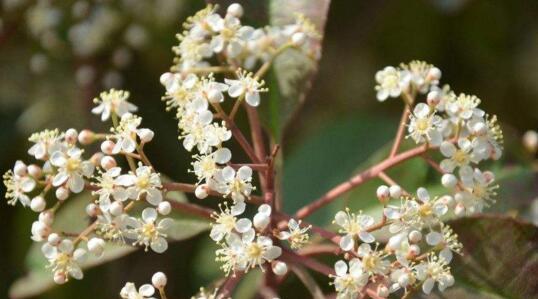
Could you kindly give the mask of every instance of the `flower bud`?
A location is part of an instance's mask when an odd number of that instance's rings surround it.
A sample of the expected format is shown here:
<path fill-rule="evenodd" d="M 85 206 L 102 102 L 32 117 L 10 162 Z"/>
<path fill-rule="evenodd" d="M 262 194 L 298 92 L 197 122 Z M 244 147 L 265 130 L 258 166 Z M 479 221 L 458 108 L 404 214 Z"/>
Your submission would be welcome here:
<path fill-rule="evenodd" d="M 55 283 L 58 284 L 63 284 L 67 282 L 67 277 L 65 273 L 61 271 L 56 271 L 53 278 Z"/>
<path fill-rule="evenodd" d="M 441 100 L 441 94 L 440 92 L 436 90 L 431 90 L 427 95 L 427 101 L 428 105 L 436 107 L 440 102 Z"/>
<path fill-rule="evenodd" d="M 447 173 L 442 176 L 441 181 L 442 185 L 447 188 L 451 189 L 455 187 L 458 181 L 456 177 L 452 174 Z"/>
<path fill-rule="evenodd" d="M 414 257 L 418 256 L 420 253 L 420 247 L 418 245 L 414 244 L 412 245 L 410 245 L 408 249 L 408 255 Z"/>
<path fill-rule="evenodd" d="M 389 189 L 390 197 L 394 199 L 398 199 L 400 198 L 402 194 L 402 190 L 400 186 L 398 185 L 392 185 L 394 186 L 390 186 Z"/>
<path fill-rule="evenodd" d="M 386 285 L 380 284 L 377 289 L 377 295 L 380 297 L 385 298 L 389 296 L 389 290 Z"/>
<path fill-rule="evenodd" d="M 154 137 L 154 133 L 152 130 L 145 128 L 138 130 L 137 134 L 138 134 L 142 143 L 146 143 L 150 142 L 153 138 Z"/>
<path fill-rule="evenodd" d="M 71 128 L 65 132 L 65 136 L 64 138 L 67 143 L 71 144 L 75 144 L 77 141 L 78 137 L 78 133 L 75 129 Z"/>
<path fill-rule="evenodd" d="M 389 241 L 387 242 L 386 249 L 391 250 L 397 250 L 399 247 L 400 249 L 401 244 L 404 240 L 406 237 L 406 235 L 402 233 L 399 233 L 389 238 Z"/>
<path fill-rule="evenodd" d="M 382 185 L 378 187 L 376 192 L 377 196 L 377 197 L 382 204 L 386 204 L 388 201 L 390 197 L 390 191 L 389 187 L 385 186 L 386 185 Z"/>
<path fill-rule="evenodd" d="M 105 155 L 101 152 L 96 152 L 98 153 L 94 153 L 90 158 L 90 162 L 96 167 L 100 165 L 101 161 L 101 160 L 104 156 Z"/>
<path fill-rule="evenodd" d="M 429 81 L 437 81 L 441 79 L 442 73 L 440 69 L 436 67 L 432 67 L 428 72 L 426 79 Z"/>
<path fill-rule="evenodd" d="M 422 236 L 421 232 L 417 230 L 414 230 L 410 232 L 408 236 L 410 242 L 413 243 L 417 243 L 421 241 L 422 237 Z"/>
<path fill-rule="evenodd" d="M 156 272 L 152 277 L 151 281 L 152 281 L 153 286 L 158 289 L 161 289 L 165 287 L 167 283 L 167 279 L 166 275 L 162 272 Z"/>
<path fill-rule="evenodd" d="M 54 220 L 54 213 L 50 211 L 43 211 L 45 212 L 41 212 L 39 216 L 39 222 L 41 222 L 48 226 L 52 225 L 52 224 Z"/>
<path fill-rule="evenodd" d="M 451 195 L 445 195 L 441 197 L 440 197 L 439 201 L 444 204 L 451 208 L 453 207 L 455 202 L 454 199 Z"/>
<path fill-rule="evenodd" d="M 288 271 L 287 264 L 281 261 L 277 261 L 272 263 L 272 267 L 273 273 L 279 276 L 285 275 L 287 272 Z"/>
<path fill-rule="evenodd" d="M 31 200 L 30 207 L 34 212 L 41 212 L 45 209 L 46 205 L 46 203 L 45 199 L 41 196 L 36 196 Z"/>
<path fill-rule="evenodd" d="M 122 214 L 124 210 L 124 208 L 122 202 L 118 201 L 113 201 L 110 206 L 109 211 L 113 216 L 118 216 Z"/>
<path fill-rule="evenodd" d="M 306 37 L 305 33 L 301 32 L 297 32 L 293 34 L 291 38 L 292 42 L 295 46 L 301 46 L 305 43 L 306 39 Z"/>
<path fill-rule="evenodd" d="M 102 152 L 108 155 L 109 155 L 113 154 L 113 150 L 115 146 L 115 144 L 113 141 L 109 140 L 106 140 L 102 142 L 100 147 Z"/>
<path fill-rule="evenodd" d="M 264 213 L 258 213 L 254 216 L 253 221 L 253 223 L 254 227 L 261 231 L 265 229 L 269 223 L 270 221 L 270 216 Z"/>
<path fill-rule="evenodd" d="M 101 167 L 106 170 L 108 170 L 112 168 L 117 166 L 116 160 L 113 157 L 109 156 L 104 156 L 101 160 Z"/>
<path fill-rule="evenodd" d="M 95 217 L 97 216 L 99 212 L 99 208 L 96 204 L 92 203 L 91 203 L 87 205 L 85 210 L 87 215 L 91 217 Z"/>
<path fill-rule="evenodd" d="M 167 201 L 163 201 L 159 203 L 157 207 L 157 211 L 162 215 L 168 215 L 171 211 L 171 204 Z"/>
<path fill-rule="evenodd" d="M 523 144 L 526 150 L 530 152 L 531 153 L 535 153 L 538 149 L 538 134 L 537 132 L 533 130 L 528 130 L 523 136 Z"/>
<path fill-rule="evenodd" d="M 89 252 L 98 257 L 101 257 L 104 252 L 105 241 L 103 239 L 93 237 L 95 238 L 91 238 L 88 242 L 87 245 Z"/>
<path fill-rule="evenodd" d="M 238 18 L 242 17 L 244 10 L 243 12 L 243 7 L 238 3 L 232 3 L 227 9 L 227 14 L 231 15 L 237 18 Z"/>
<path fill-rule="evenodd" d="M 27 167 L 23 161 L 17 160 L 13 168 L 13 173 L 18 176 L 25 176 L 27 173 Z"/>
<path fill-rule="evenodd" d="M 35 178 L 35 179 L 39 179 L 42 175 L 42 169 L 38 166 L 34 164 L 32 164 L 27 167 L 27 171 L 30 175 L 31 176 Z"/>
<path fill-rule="evenodd" d="M 203 185 L 199 185 L 195 190 L 195 196 L 199 199 L 205 199 L 208 195 L 207 189 L 208 189 L 207 185 L 205 184 L 201 184 Z"/>
<path fill-rule="evenodd" d="M 63 187 L 60 187 L 56 189 L 55 194 L 57 199 L 61 201 L 65 200 L 69 197 L 70 193 L 68 189 Z"/>
<path fill-rule="evenodd" d="M 459 217 L 462 216 L 464 216 L 465 212 L 465 207 L 462 203 L 458 203 L 455 208 L 454 211 L 455 215 Z"/>
<path fill-rule="evenodd" d="M 495 178 L 495 176 L 493 172 L 489 171 L 484 171 L 483 174 L 484 180 L 485 178 L 486 183 L 491 183 Z"/>
<path fill-rule="evenodd" d="M 48 243 L 53 246 L 57 246 L 60 242 L 61 240 L 60 236 L 56 233 L 52 233 L 48 236 L 47 241 Z"/>
<path fill-rule="evenodd" d="M 83 145 L 88 145 L 94 142 L 95 133 L 93 131 L 85 129 L 86 130 L 83 130 L 79 133 L 78 138 L 79 143 Z"/>

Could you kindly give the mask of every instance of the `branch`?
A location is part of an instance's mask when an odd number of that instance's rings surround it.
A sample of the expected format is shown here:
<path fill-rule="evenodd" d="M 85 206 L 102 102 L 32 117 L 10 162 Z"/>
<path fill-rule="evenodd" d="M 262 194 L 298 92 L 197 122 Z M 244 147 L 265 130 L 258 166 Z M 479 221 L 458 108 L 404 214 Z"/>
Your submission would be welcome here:
<path fill-rule="evenodd" d="M 430 148 L 426 145 L 424 146 L 419 146 L 399 154 L 393 157 L 388 158 L 366 170 L 353 177 L 347 181 L 336 186 L 330 190 L 323 196 L 302 208 L 295 214 L 295 218 L 301 219 L 306 217 L 313 213 L 319 209 L 337 199 L 338 197 L 356 187 L 377 176 L 382 172 L 404 161 L 420 155 L 424 153 Z"/>
<path fill-rule="evenodd" d="M 396 137 L 395 138 L 389 157 L 394 157 L 398 151 L 402 141 L 404 137 L 404 134 L 407 121 L 409 117 L 410 111 L 410 106 L 406 104 L 402 114 L 401 118 Z"/>
<path fill-rule="evenodd" d="M 167 199 L 173 209 L 193 215 L 199 216 L 203 218 L 212 219 L 211 215 L 214 213 L 214 210 L 194 204 L 190 203 L 181 202 L 174 200 Z"/>

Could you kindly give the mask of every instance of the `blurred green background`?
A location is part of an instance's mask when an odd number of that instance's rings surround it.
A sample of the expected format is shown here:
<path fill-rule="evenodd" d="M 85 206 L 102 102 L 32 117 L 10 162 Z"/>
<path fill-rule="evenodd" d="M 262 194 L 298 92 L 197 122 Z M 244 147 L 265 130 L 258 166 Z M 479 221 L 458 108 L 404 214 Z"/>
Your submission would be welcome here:
<path fill-rule="evenodd" d="M 375 70 L 415 59 L 426 60 L 443 70 L 442 82 L 447 83 L 456 91 L 475 94 L 482 99 L 482 108 L 489 113 L 498 115 L 505 131 L 507 154 L 494 168 L 500 171 L 522 170 L 505 183 L 496 209 L 533 220 L 529 207 L 538 193 L 535 175 L 529 166 L 533 158 L 520 147 L 520 137 L 527 129 L 538 129 L 538 1 L 419 0 L 358 1 L 333 1 L 330 7 L 319 71 L 302 111 L 293 121 L 285 137 L 284 158 L 286 162 L 283 184 L 285 209 L 291 212 L 347 177 L 390 140 L 397 126 L 402 104 L 398 99 L 381 104 L 375 100 L 374 79 Z M 42 41 L 37 42 L 28 29 L 28 6 L 34 1 L 24 1 L 17 9 L 7 8 L 14 0 L 4 0 L 0 39 L 0 169 L 5 172 L 18 159 L 30 160 L 26 152 L 28 135 L 44 128 L 107 129 L 89 111 L 91 100 L 105 86 L 117 84 L 130 91 L 145 125 L 157 132 L 154 141 L 147 148 L 147 153 L 159 171 L 179 181 L 194 181 L 187 171 L 190 159 L 177 140 L 176 123 L 172 114 L 166 113 L 160 98 L 165 92 L 159 83 L 159 75 L 169 69 L 173 56 L 170 48 L 176 43 L 175 34 L 185 18 L 204 6 L 202 1 L 177 0 L 176 13 L 169 22 L 159 22 L 161 14 L 138 16 L 119 9 L 119 14 L 125 14 L 121 26 L 128 28 L 130 23 L 145 24 L 146 32 L 144 45 L 134 46 L 113 34 L 96 54 L 85 57 L 72 56 L 68 50 L 43 51 Z M 148 283 L 153 272 L 160 270 L 169 275 L 169 298 L 188 298 L 202 286 L 210 283 L 221 275 L 213 261 L 214 247 L 205 233 L 192 239 L 175 243 L 162 255 L 140 251 L 103 266 L 87 271 L 85 279 L 49 291 L 37 298 L 116 298 L 125 281 Z M 36 213 L 2 203 L 0 209 L 0 298 L 6 297 L 11 283 L 26 272 L 25 255 L 31 244 L 29 229 Z M 268 20 L 264 11 L 269 5 L 263 1 L 244 1 L 246 20 L 259 26 Z M 406 171 L 400 170 L 408 189 L 415 189 L 421 181 L 439 180 L 426 170 L 410 165 Z M 285 284 L 282 297 L 309 297 L 308 292 L 292 278 Z M 95 72 L 95 83 L 82 84 L 75 74 L 81 65 L 91 65 Z M 129 64 L 114 68 L 113 56 L 117 48 L 131 47 Z M 335 209 L 343 207 L 341 202 L 311 218 L 317 224 L 327 224 Z M 61 24 L 58 30 L 60 39 L 68 39 L 68 28 Z M 249 297 L 248 282 L 238 297 Z M 353 207 L 368 209 L 368 199 Z M 45 61 L 35 53 L 48 53 Z M 353 196 L 372 196 L 367 192 L 362 192 Z"/>

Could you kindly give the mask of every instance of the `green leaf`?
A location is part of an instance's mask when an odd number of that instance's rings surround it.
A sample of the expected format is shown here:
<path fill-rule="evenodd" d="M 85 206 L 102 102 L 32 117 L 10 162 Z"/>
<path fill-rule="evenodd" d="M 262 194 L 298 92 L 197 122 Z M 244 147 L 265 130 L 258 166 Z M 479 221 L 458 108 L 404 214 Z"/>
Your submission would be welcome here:
<path fill-rule="evenodd" d="M 453 263 L 452 270 L 456 280 L 456 286 L 463 286 L 469 289 L 473 289 L 477 292 L 493 294 L 501 298 L 538 298 L 538 282 L 536 275 L 538 268 L 538 228 L 531 224 L 510 217 L 495 215 L 483 215 L 464 218 L 452 221 L 449 224 L 459 236 L 460 241 L 464 245 L 463 256 L 457 256 Z"/>
<path fill-rule="evenodd" d="M 271 81 L 276 83 L 269 83 L 271 93 L 269 105 L 263 105 L 266 112 L 262 119 L 271 131 L 275 139 L 278 140 L 283 136 L 282 132 L 291 119 L 303 103 L 310 88 L 314 77 L 317 72 L 320 56 L 313 57 L 309 57 L 300 51 L 292 49 L 288 49 L 278 56 L 274 62 L 274 73 Z M 330 0 L 298 0 L 294 1 L 278 0 L 271 0 L 269 7 L 269 12 L 270 24 L 278 26 L 293 24 L 297 14 L 302 14 L 308 18 L 316 27 L 319 32 L 323 34 L 329 8 Z M 317 43 L 312 45 L 313 49 L 318 49 L 321 54 L 321 40 Z M 275 88 L 276 84 L 278 87 L 278 92 Z"/>
<path fill-rule="evenodd" d="M 303 206 L 319 197 L 336 185 L 348 179 L 357 168 L 361 164 L 381 147 L 392 134 L 391 129 L 386 120 L 381 118 L 374 118 L 364 115 L 358 115 L 351 118 L 345 118 L 325 125 L 303 141 L 284 158 L 283 190 L 284 202 L 284 210 L 288 213 L 293 213 Z M 318 225 L 325 225 L 330 223 L 336 210 L 342 208 L 343 202 L 338 200 L 332 204 L 313 214 L 308 220 Z"/>
<path fill-rule="evenodd" d="M 47 261 L 41 251 L 41 243 L 33 243 L 28 252 L 26 258 L 25 263 L 29 270 L 27 275 L 17 280 L 10 288 L 10 298 L 25 298 L 34 296 L 42 293 L 57 285 L 53 281 L 52 274 L 47 267 Z M 88 218 L 80 216 L 85 214 L 85 208 L 92 198 L 89 193 L 85 193 L 69 199 L 57 213 L 53 227 L 54 231 L 70 232 L 70 233 L 82 231 L 90 222 Z M 187 239 L 209 229 L 210 227 L 209 223 L 206 219 L 190 218 L 175 211 L 168 216 L 174 219 L 174 223 L 167 233 L 168 241 L 178 241 Z M 117 259 L 138 250 L 140 248 L 126 245 L 122 245 L 107 243 L 103 256 L 99 259 L 91 255 L 80 265 L 83 271 Z M 173 200 L 184 201 L 184 195 L 182 194 L 176 194 Z"/>

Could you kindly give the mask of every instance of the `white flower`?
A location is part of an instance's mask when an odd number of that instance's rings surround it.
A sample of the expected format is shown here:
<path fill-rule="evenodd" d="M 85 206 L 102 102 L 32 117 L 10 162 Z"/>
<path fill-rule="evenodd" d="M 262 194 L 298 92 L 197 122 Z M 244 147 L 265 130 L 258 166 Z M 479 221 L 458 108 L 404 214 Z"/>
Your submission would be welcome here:
<path fill-rule="evenodd" d="M 311 225 L 301 228 L 301 220 L 297 221 L 294 219 L 290 219 L 287 224 L 288 228 L 288 231 L 283 231 L 279 232 L 278 237 L 281 240 L 287 240 L 290 244 L 291 249 L 300 249 L 309 242 L 309 238 L 308 231 L 311 227 Z"/>
<path fill-rule="evenodd" d="M 427 63 L 423 61 L 412 61 L 408 64 L 402 64 L 401 66 L 403 70 L 402 72 L 404 79 L 405 85 L 413 85 L 414 89 L 423 94 L 427 92 L 430 88 L 431 85 L 436 86 L 439 82 L 441 75 L 441 71 L 437 68 L 432 65 Z"/>
<path fill-rule="evenodd" d="M 111 114 L 115 114 L 121 117 L 125 114 L 129 112 L 133 112 L 137 111 L 137 107 L 133 104 L 127 101 L 129 97 L 129 92 L 121 90 L 110 89 L 109 91 L 100 93 L 99 98 L 94 98 L 94 103 L 99 104 L 91 110 L 93 114 L 101 114 L 101 120 L 104 121 L 108 119 Z"/>
<path fill-rule="evenodd" d="M 141 123 L 142 119 L 139 117 L 130 113 L 126 113 L 122 115 L 119 126 L 113 129 L 115 133 L 114 138 L 116 139 L 116 143 L 112 151 L 113 154 L 117 154 L 123 151 L 124 152 L 131 153 L 135 151 L 137 144 L 136 140 L 136 136 L 145 135 L 148 129 L 138 129 L 138 127 Z"/>
<path fill-rule="evenodd" d="M 350 210 L 346 208 L 346 211 L 340 211 L 336 213 L 335 218 L 333 222 L 341 227 L 338 233 L 345 234 L 340 240 L 340 247 L 346 251 L 353 250 L 357 241 L 357 237 L 364 242 L 369 243 L 374 242 L 375 238 L 366 230 L 374 224 L 374 218 L 368 215 L 362 215 L 362 212 L 357 215 L 348 211 Z"/>
<path fill-rule="evenodd" d="M 474 116 L 483 116 L 484 112 L 476 107 L 482 102 L 476 96 L 461 94 L 456 97 L 453 93 L 446 104 L 446 111 L 451 118 L 454 123 L 458 123 L 462 120 L 468 120 Z"/>
<path fill-rule="evenodd" d="M 439 291 L 443 291 L 454 284 L 454 277 L 450 273 L 450 268 L 449 268 L 446 260 L 442 258 L 438 258 L 435 255 L 431 254 L 425 262 L 418 264 L 415 268 L 417 280 L 423 281 L 422 289 L 425 294 L 430 294 L 437 281 Z"/>
<path fill-rule="evenodd" d="M 253 189 L 254 189 L 251 183 L 252 179 L 252 169 L 247 166 L 242 166 L 236 172 L 231 166 L 227 166 L 215 173 L 214 180 L 209 184 L 210 188 L 222 194 L 226 197 L 229 196 L 236 202 L 240 202 L 249 197 Z"/>
<path fill-rule="evenodd" d="M 244 218 L 237 220 L 236 216 L 242 214 L 245 208 L 244 202 L 241 204 L 232 206 L 232 208 L 228 208 L 226 204 L 224 207 L 219 205 L 221 212 L 219 213 L 215 213 L 211 216 L 214 218 L 215 222 L 212 226 L 210 236 L 214 241 L 219 242 L 226 237 L 230 236 L 232 232 L 244 233 L 252 228 L 252 223 L 248 218 Z"/>
<path fill-rule="evenodd" d="M 165 238 L 166 236 L 165 232 L 173 223 L 173 219 L 167 218 L 157 221 L 158 212 L 153 208 L 147 208 L 142 211 L 142 219 L 129 218 L 128 226 L 133 228 L 128 233 L 129 237 L 134 236 L 136 239 L 135 245 L 139 244 L 145 246 L 145 251 L 149 246 L 155 253 L 161 253 L 167 250 L 168 244 Z"/>
<path fill-rule="evenodd" d="M 436 249 L 440 250 L 439 254 L 439 258 L 444 260 L 448 263 L 450 263 L 453 257 L 453 251 L 461 255 L 461 250 L 463 246 L 458 240 L 457 235 L 453 233 L 453 230 L 447 225 L 443 225 L 441 231 L 441 232 L 432 231 L 426 235 L 426 242 L 431 246 L 435 246 Z"/>
<path fill-rule="evenodd" d="M 381 251 L 376 250 L 372 250 L 370 244 L 363 243 L 358 247 L 357 253 L 361 261 L 360 265 L 363 272 L 369 276 L 382 275 L 386 274 L 390 268 L 390 262 L 384 259 L 387 255 Z"/>
<path fill-rule="evenodd" d="M 78 193 L 82 191 L 85 183 L 83 177 L 89 177 L 93 174 L 94 166 L 90 161 L 83 161 L 81 157 L 83 152 L 80 148 L 72 147 L 65 152 L 61 151 L 58 151 L 52 154 L 50 161 L 52 165 L 58 168 L 58 172 L 53 179 L 52 184 L 53 186 L 58 187 L 64 184 L 74 193 Z"/>
<path fill-rule="evenodd" d="M 45 130 L 41 132 L 35 133 L 30 136 L 29 141 L 35 143 L 28 151 L 28 155 L 29 154 L 40 160 L 47 160 L 50 155 L 57 151 L 64 150 L 62 149 L 66 146 L 61 143 L 64 134 L 60 134 L 56 128 L 55 130 Z"/>
<path fill-rule="evenodd" d="M 454 168 L 459 168 L 459 173 L 461 177 L 468 175 L 472 173 L 472 169 L 469 164 L 471 163 L 477 163 L 480 159 L 473 152 L 472 143 L 466 138 L 460 138 L 457 143 L 457 147 L 451 142 L 445 141 L 441 144 L 440 149 L 441 153 L 447 158 L 440 162 L 440 166 L 444 172 L 452 173 L 456 169 Z"/>
<path fill-rule="evenodd" d="M 25 207 L 30 205 L 30 197 L 26 194 L 34 190 L 36 184 L 35 180 L 27 176 L 19 176 L 14 174 L 12 170 L 8 170 L 3 176 L 3 181 L 6 188 L 5 198 L 8 199 L 8 204 L 15 205 L 18 201 Z"/>
<path fill-rule="evenodd" d="M 481 171 L 476 167 L 473 172 L 467 177 L 462 177 L 462 183 L 465 189 L 464 191 L 459 193 L 462 196 L 456 196 L 463 205 L 468 214 L 478 213 L 482 212 L 483 208 L 488 206 L 496 201 L 494 198 L 497 194 L 496 190 L 500 187 L 496 184 L 494 184 L 494 177 L 493 173 L 488 171 L 484 172 Z"/>
<path fill-rule="evenodd" d="M 209 46 L 216 53 L 220 53 L 224 51 L 227 56 L 231 58 L 237 57 L 243 50 L 246 41 L 249 40 L 254 30 L 252 27 L 246 26 L 242 26 L 238 18 L 228 15 L 219 22 L 215 22 L 215 26 L 211 29 L 218 31 L 217 35 L 213 36 Z"/>
<path fill-rule="evenodd" d="M 155 206 L 159 204 L 162 200 L 162 192 L 161 190 L 162 186 L 159 173 L 154 173 L 152 168 L 148 166 L 145 166 L 140 163 L 135 172 L 119 176 L 116 180 L 117 183 L 127 188 L 126 190 L 129 198 L 136 200 L 140 200 L 142 195 L 146 195 L 145 197 L 146 201 Z"/>
<path fill-rule="evenodd" d="M 207 77 L 209 78 L 203 78 L 200 82 L 196 92 L 194 95 L 195 98 L 202 99 L 208 102 L 213 103 L 219 103 L 224 101 L 223 91 L 224 92 L 228 90 L 228 85 L 223 83 L 216 82 L 212 76 Z"/>
<path fill-rule="evenodd" d="M 408 129 L 409 135 L 417 144 L 427 142 L 434 146 L 440 145 L 442 141 L 442 136 L 441 132 L 440 127 L 442 121 L 441 117 L 435 114 L 435 110 L 432 111 L 429 106 L 423 103 L 419 103 L 414 107 L 413 113 L 410 117 L 410 123 Z"/>
<path fill-rule="evenodd" d="M 244 255 L 237 265 L 239 270 L 248 270 L 249 268 L 253 268 L 257 266 L 261 267 L 265 262 L 269 261 L 269 262 L 277 258 L 281 255 L 281 247 L 275 246 L 270 238 L 263 236 L 256 237 L 255 231 L 251 229 L 242 234 L 241 238 L 234 234 L 229 236 L 226 241 L 231 247 L 243 247 Z"/>
<path fill-rule="evenodd" d="M 101 210 L 105 212 L 109 210 L 111 202 L 111 197 L 115 200 L 120 201 L 124 201 L 128 198 L 128 194 L 126 190 L 116 181 L 117 177 L 121 174 L 121 167 L 114 167 L 99 175 L 101 176 L 96 177 L 97 182 L 92 184 L 98 187 L 98 190 L 92 192 L 93 195 L 99 195 L 98 201 Z"/>
<path fill-rule="evenodd" d="M 146 284 L 142 285 L 137 291 L 135 284 L 130 282 L 129 282 L 125 284 L 125 286 L 121 289 L 120 294 L 120 296 L 124 299 L 156 299 L 156 297 L 153 297 L 155 291 L 154 287 L 150 284 Z"/>
<path fill-rule="evenodd" d="M 192 163 L 194 172 L 198 179 L 199 183 L 203 181 L 208 182 L 217 172 L 220 168 L 217 164 L 224 164 L 229 162 L 231 158 L 231 151 L 226 148 L 220 148 L 214 152 L 206 155 L 195 155 L 194 157 L 196 160 Z"/>
<path fill-rule="evenodd" d="M 255 107 L 260 104 L 260 92 L 267 92 L 267 89 L 261 87 L 265 84 L 264 81 L 260 81 L 256 78 L 250 73 L 243 71 L 237 71 L 238 80 L 226 79 L 225 78 L 225 82 L 229 85 L 228 93 L 230 97 L 237 98 L 244 96 L 247 103 L 251 106 Z"/>
<path fill-rule="evenodd" d="M 378 71 L 375 76 L 376 82 L 379 84 L 374 87 L 378 94 L 376 96 L 379 101 L 385 101 L 389 97 L 399 97 L 404 87 L 402 80 L 401 74 L 399 70 L 391 66 L 387 66 L 382 70 Z"/>
<path fill-rule="evenodd" d="M 345 261 L 341 260 L 337 261 L 334 266 L 336 274 L 337 275 L 331 276 L 334 280 L 332 283 L 335 287 L 337 294 L 337 299 L 352 299 L 357 298 L 358 294 L 367 283 L 368 281 L 368 275 L 364 273 L 359 259 L 355 258 L 349 261 L 349 268 Z"/>
<path fill-rule="evenodd" d="M 81 249 L 75 250 L 73 242 L 68 239 L 63 239 L 56 247 L 46 242 L 42 247 L 42 251 L 46 258 L 49 260 L 50 266 L 55 275 L 61 275 L 65 276 L 65 281 L 67 281 L 67 275 L 79 280 L 83 278 L 83 274 L 79 264 L 85 257 L 85 251 Z"/>

